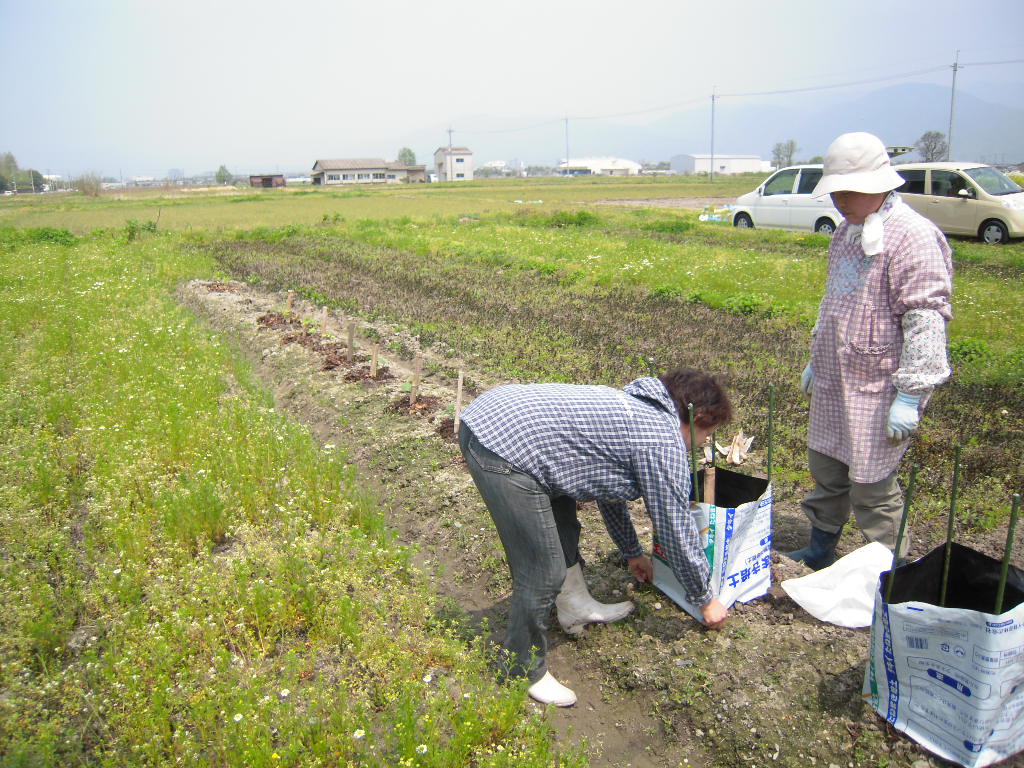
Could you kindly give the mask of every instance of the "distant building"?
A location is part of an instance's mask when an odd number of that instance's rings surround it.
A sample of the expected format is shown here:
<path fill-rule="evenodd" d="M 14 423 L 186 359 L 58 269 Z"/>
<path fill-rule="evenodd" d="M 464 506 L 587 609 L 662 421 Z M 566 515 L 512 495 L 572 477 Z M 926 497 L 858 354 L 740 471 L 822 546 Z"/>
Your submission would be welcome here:
<path fill-rule="evenodd" d="M 473 180 L 473 152 L 465 147 L 439 147 L 434 154 L 435 171 L 438 181 L 452 181 Z"/>
<path fill-rule="evenodd" d="M 260 188 L 269 188 L 286 187 L 286 182 L 283 174 L 265 174 L 261 175 L 249 175 L 250 186 Z"/>
<path fill-rule="evenodd" d="M 714 172 L 718 174 L 732 174 L 752 172 L 768 172 L 772 170 L 771 162 L 762 160 L 758 155 L 716 154 L 713 156 L 714 164 Z M 708 174 L 712 171 L 712 154 L 685 154 L 672 157 L 670 161 L 671 169 L 676 173 L 687 175 L 698 174 Z"/>
<path fill-rule="evenodd" d="M 625 159 L 610 157 L 593 157 L 591 158 L 571 158 L 560 163 L 557 168 L 558 174 L 571 176 L 588 175 L 621 176 L 638 175 L 642 169 L 641 164 Z"/>
<path fill-rule="evenodd" d="M 387 161 L 377 158 L 357 158 L 355 159 L 320 159 L 315 162 L 310 178 L 313 185 L 368 184 L 377 184 L 415 182 L 426 182 L 426 167 L 422 165 L 407 166 L 400 163 Z"/>

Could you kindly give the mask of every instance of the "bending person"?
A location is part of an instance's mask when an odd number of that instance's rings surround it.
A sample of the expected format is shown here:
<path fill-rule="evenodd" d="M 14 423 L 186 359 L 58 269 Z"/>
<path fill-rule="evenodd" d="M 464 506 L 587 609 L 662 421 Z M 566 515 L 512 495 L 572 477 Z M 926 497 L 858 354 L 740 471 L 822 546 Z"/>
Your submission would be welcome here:
<path fill-rule="evenodd" d="M 617 621 L 634 609 L 631 602 L 604 605 L 592 600 L 582 576 L 576 501 L 596 500 L 607 529 L 635 577 L 641 582 L 653 579 L 653 565 L 640 544 L 628 511 L 627 501 L 642 498 L 673 571 L 710 628 L 719 628 L 729 615 L 709 587 L 710 570 L 689 505 L 690 492 L 688 403 L 693 403 L 695 436 L 700 443 L 718 426 L 731 418 L 731 405 L 722 387 L 712 376 L 685 367 L 656 378 L 638 378 L 622 390 L 607 387 L 557 384 L 505 385 L 480 395 L 462 412 L 459 442 L 471 474 L 495 523 L 512 576 L 513 587 L 504 647 L 510 662 L 509 675 L 528 677 L 531 697 L 543 703 L 571 706 L 577 696 L 553 677 L 546 666 L 547 620 L 554 603 L 560 625 L 569 633 L 579 632 L 586 623 Z"/>

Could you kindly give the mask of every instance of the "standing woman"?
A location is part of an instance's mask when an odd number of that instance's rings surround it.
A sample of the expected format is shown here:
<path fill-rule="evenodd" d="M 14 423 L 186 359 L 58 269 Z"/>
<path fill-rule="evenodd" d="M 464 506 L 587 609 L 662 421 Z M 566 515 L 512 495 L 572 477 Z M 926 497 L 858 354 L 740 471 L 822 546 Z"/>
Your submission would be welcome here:
<path fill-rule="evenodd" d="M 607 530 L 639 582 L 653 579 L 653 565 L 640 543 L 628 511 L 627 501 L 642 498 L 673 571 L 694 604 L 700 606 L 706 626 L 718 629 L 729 615 L 709 589 L 710 570 L 694 519 L 690 512 L 689 426 L 687 404 L 694 405 L 694 430 L 699 445 L 718 426 L 731 418 L 731 405 L 721 385 L 711 376 L 685 367 L 660 376 L 637 379 L 620 391 L 609 387 L 557 384 L 509 385 L 493 389 L 476 398 L 462 413 L 459 440 L 468 468 L 491 514 L 504 549 L 513 584 L 505 643 L 511 675 L 528 677 L 530 696 L 543 703 L 571 707 L 577 696 L 552 676 L 546 667 L 547 620 L 554 603 L 560 626 L 573 635 L 589 622 L 611 622 L 627 616 L 634 607 L 630 601 L 607 606 L 592 600 L 582 575 L 576 502 L 596 500 Z"/>
<path fill-rule="evenodd" d="M 892 167 L 882 141 L 871 134 L 857 132 L 838 136 L 826 153 L 823 174 L 812 195 L 828 194 L 845 219 L 835 232 L 830 245 L 827 284 L 812 337 L 811 360 L 802 374 L 801 389 L 811 398 L 808 449 L 809 469 L 817 485 L 801 504 L 812 525 L 809 546 L 788 555 L 816 570 L 832 564 L 841 532 L 852 511 L 867 542 L 878 541 L 894 551 L 903 502 L 895 473 L 932 390 L 950 377 L 946 351 L 946 323 L 951 319 L 952 253 L 940 229 L 906 205 L 895 190 L 905 182 Z M 908 535 L 898 557 L 906 557 Z"/>

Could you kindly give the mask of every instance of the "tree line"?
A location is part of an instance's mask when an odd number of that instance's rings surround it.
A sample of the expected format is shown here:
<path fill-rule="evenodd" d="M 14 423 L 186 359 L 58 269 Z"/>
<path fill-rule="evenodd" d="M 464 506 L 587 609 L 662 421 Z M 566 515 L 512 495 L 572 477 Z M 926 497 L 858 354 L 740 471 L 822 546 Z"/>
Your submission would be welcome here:
<path fill-rule="evenodd" d="M 41 191 L 46 183 L 43 175 L 34 169 L 21 169 L 12 153 L 8 151 L 0 155 L 0 192 L 13 191 Z"/>
<path fill-rule="evenodd" d="M 913 145 L 915 150 L 923 162 L 934 162 L 948 159 L 949 146 L 945 134 L 938 131 L 927 131 L 919 137 Z M 772 152 L 772 162 L 775 168 L 781 168 L 794 164 L 794 158 L 799 149 L 799 147 L 794 139 L 775 143 Z M 823 163 L 823 157 L 819 155 L 805 161 L 810 164 Z"/>

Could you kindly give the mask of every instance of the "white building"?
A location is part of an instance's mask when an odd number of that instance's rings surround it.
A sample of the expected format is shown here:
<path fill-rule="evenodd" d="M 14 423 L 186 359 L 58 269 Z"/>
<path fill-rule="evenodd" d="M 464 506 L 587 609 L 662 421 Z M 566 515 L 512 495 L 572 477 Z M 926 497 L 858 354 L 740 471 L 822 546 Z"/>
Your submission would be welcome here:
<path fill-rule="evenodd" d="M 758 155 L 717 154 L 713 155 L 714 165 L 714 173 L 719 174 L 732 174 L 752 172 L 758 173 L 771 171 L 772 167 L 769 161 L 763 161 Z M 711 173 L 712 167 L 712 154 L 685 154 L 672 157 L 670 163 L 672 171 L 686 175 Z"/>
<path fill-rule="evenodd" d="M 465 147 L 439 147 L 434 154 L 435 170 L 438 180 L 442 182 L 451 181 L 473 180 L 473 152 Z"/>
<path fill-rule="evenodd" d="M 557 167 L 560 174 L 572 176 L 581 175 L 595 175 L 618 176 L 638 175 L 643 167 L 638 163 L 625 159 L 610 157 L 593 157 L 591 158 L 570 158 L 561 162 Z"/>
<path fill-rule="evenodd" d="M 378 184 L 412 182 L 426 182 L 425 166 L 410 166 L 377 158 L 349 158 L 347 159 L 317 159 L 309 176 L 313 185 L 361 184 Z"/>

